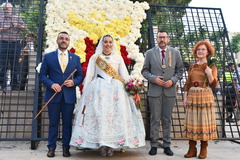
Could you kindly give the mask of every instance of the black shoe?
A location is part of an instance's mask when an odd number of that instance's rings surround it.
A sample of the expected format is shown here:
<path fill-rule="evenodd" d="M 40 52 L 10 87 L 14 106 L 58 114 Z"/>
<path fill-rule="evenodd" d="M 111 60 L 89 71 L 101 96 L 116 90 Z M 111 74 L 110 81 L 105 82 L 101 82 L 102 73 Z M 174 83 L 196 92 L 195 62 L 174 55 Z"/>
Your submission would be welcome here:
<path fill-rule="evenodd" d="M 53 148 L 49 148 L 49 150 L 47 154 L 48 157 L 54 157 L 55 155 L 55 149 Z"/>
<path fill-rule="evenodd" d="M 63 157 L 70 157 L 71 155 L 69 151 L 69 148 L 63 148 Z"/>
<path fill-rule="evenodd" d="M 235 119 L 230 117 L 227 117 L 226 120 L 226 122 L 231 122 L 229 123 L 234 122 L 235 122 Z"/>
<path fill-rule="evenodd" d="M 150 151 L 149 150 L 149 155 L 156 155 L 157 153 L 157 147 L 152 147 Z"/>
<path fill-rule="evenodd" d="M 164 153 L 169 156 L 173 156 L 173 152 L 171 151 L 170 147 L 166 147 L 165 149 L 164 147 Z"/>

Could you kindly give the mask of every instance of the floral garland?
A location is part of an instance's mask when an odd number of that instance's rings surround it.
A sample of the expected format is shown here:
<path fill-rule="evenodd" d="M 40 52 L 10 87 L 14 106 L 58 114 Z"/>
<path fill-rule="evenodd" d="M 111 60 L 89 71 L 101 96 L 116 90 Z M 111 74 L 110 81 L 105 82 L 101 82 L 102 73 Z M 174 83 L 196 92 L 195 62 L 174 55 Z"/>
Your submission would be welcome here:
<path fill-rule="evenodd" d="M 68 0 L 68 6 L 66 2 L 61 0 L 48 0 L 46 11 L 47 13 L 46 25 L 47 39 L 46 43 L 48 47 L 44 52 L 49 52 L 57 48 L 56 42 L 56 36 L 59 32 L 64 31 L 68 32 L 71 37 L 71 43 L 69 47 L 73 53 L 74 52 L 81 57 L 81 63 L 83 63 L 83 68 L 87 67 L 89 59 L 94 52 L 97 41 L 105 34 L 109 34 L 115 38 L 119 52 L 127 65 L 131 63 L 131 59 L 135 61 L 135 64 L 131 73 L 131 77 L 135 79 L 142 79 L 141 70 L 144 60 L 143 54 L 139 52 L 139 47 L 133 43 L 142 35 L 140 33 L 141 23 L 146 17 L 145 10 L 149 9 L 149 5 L 145 2 L 141 3 L 137 2 L 134 3 L 128 0 L 116 0 L 112 1 L 106 0 Z"/>

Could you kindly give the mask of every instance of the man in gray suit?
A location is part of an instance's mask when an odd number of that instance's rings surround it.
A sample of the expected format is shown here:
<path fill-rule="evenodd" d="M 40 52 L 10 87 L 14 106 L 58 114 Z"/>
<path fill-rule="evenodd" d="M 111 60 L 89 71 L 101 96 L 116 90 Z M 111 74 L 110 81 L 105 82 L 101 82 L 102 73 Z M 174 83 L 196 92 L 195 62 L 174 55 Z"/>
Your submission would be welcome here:
<path fill-rule="evenodd" d="M 170 40 L 166 31 L 159 31 L 156 40 L 159 45 L 147 51 L 146 53 L 144 65 L 141 72 L 144 77 L 148 80 L 149 84 L 148 97 L 151 115 L 151 125 L 150 129 L 151 137 L 151 149 L 149 152 L 150 155 L 156 155 L 157 151 L 159 135 L 160 119 L 162 123 L 163 137 L 163 141 L 164 153 L 172 157 L 173 153 L 170 148 L 171 140 L 170 134 L 171 130 L 171 118 L 172 112 L 176 97 L 176 90 L 175 85 L 178 80 L 181 79 L 183 71 L 183 64 L 181 56 L 179 51 L 167 45 Z"/>

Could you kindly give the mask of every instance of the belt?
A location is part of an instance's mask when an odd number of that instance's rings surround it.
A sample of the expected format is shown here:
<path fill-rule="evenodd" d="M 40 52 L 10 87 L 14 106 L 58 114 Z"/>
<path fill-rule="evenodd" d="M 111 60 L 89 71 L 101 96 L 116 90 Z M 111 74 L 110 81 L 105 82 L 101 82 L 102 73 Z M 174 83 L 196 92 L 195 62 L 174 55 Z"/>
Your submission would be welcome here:
<path fill-rule="evenodd" d="M 205 87 L 203 87 L 204 82 L 198 82 L 196 81 L 191 83 L 191 87 L 197 87 L 206 88 L 210 85 L 209 84 L 207 81 Z"/>

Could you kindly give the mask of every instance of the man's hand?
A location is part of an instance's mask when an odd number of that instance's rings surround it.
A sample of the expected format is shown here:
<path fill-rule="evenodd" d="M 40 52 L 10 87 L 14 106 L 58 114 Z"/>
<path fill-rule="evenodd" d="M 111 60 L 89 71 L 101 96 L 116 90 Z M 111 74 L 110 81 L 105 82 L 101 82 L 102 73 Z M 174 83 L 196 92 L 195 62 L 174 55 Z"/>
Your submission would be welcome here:
<path fill-rule="evenodd" d="M 163 76 L 157 76 L 155 80 L 155 83 L 161 86 L 163 86 L 164 82 L 165 83 L 162 79 L 163 79 Z"/>
<path fill-rule="evenodd" d="M 18 24 L 14 27 L 20 28 L 19 29 L 27 32 L 30 33 L 30 32 L 25 26 Z"/>
<path fill-rule="evenodd" d="M 164 82 L 163 86 L 164 88 L 168 88 L 172 86 L 173 85 L 173 81 L 171 80 L 167 80 L 169 81 Z"/>
<path fill-rule="evenodd" d="M 162 81 L 163 77 L 164 76 L 157 76 L 155 80 L 155 83 L 165 88 L 168 88 L 172 86 L 173 85 L 173 81 L 171 80 L 166 81 L 166 83 L 163 79 Z"/>
<path fill-rule="evenodd" d="M 62 90 L 60 85 L 56 83 L 55 83 L 51 86 L 51 90 L 52 89 L 56 92 L 60 92 Z"/>
<path fill-rule="evenodd" d="M 74 84 L 73 80 L 66 80 L 64 83 L 65 86 L 68 87 L 73 87 L 74 85 Z"/>

